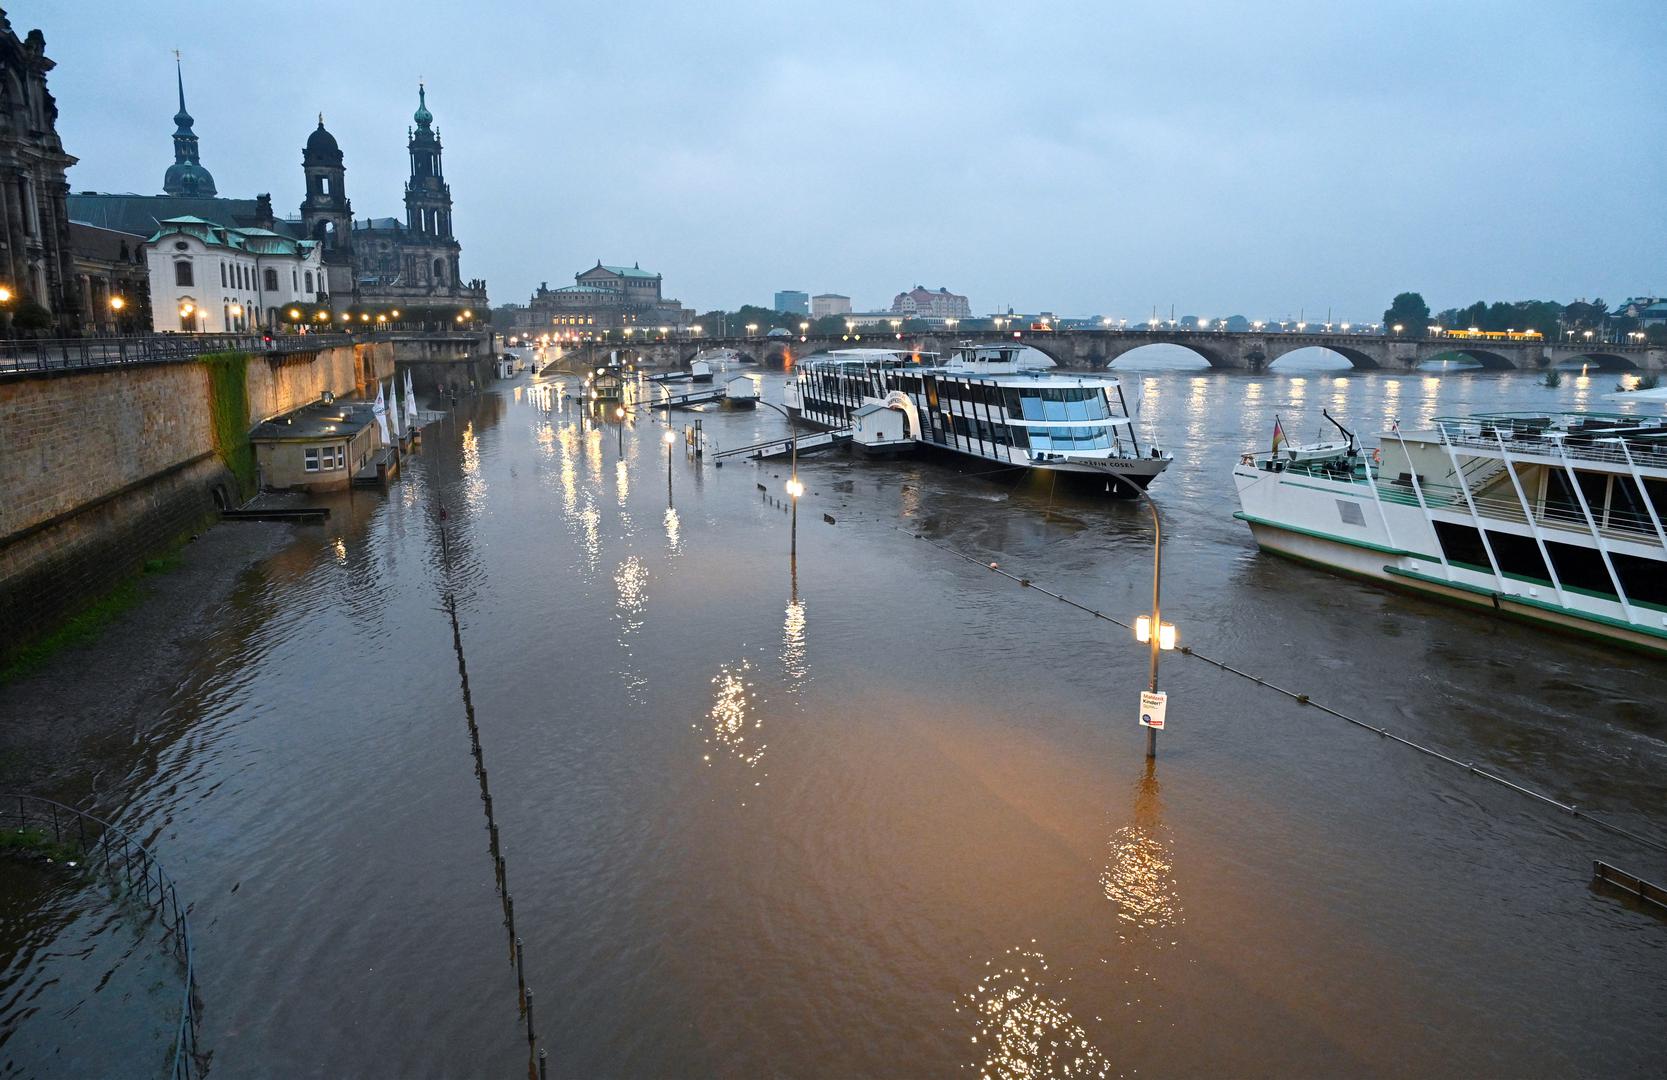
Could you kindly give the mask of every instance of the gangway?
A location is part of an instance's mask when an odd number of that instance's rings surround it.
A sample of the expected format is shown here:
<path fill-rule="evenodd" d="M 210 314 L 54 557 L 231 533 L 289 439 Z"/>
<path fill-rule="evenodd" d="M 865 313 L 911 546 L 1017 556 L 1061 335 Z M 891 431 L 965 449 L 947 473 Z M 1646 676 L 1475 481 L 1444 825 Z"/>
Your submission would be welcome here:
<path fill-rule="evenodd" d="M 761 459 L 787 456 L 794 451 L 794 440 L 790 437 L 781 437 L 763 442 L 718 452 L 713 455 L 714 459 L 720 460 L 742 457 Z M 799 437 L 797 441 L 797 453 L 803 454 L 849 442 L 853 436 L 849 427 L 818 432 Z"/>
<path fill-rule="evenodd" d="M 716 401 L 722 401 L 726 396 L 726 388 L 722 386 L 705 387 L 680 394 L 669 395 L 645 402 L 647 408 L 662 409 L 683 408 Z"/>

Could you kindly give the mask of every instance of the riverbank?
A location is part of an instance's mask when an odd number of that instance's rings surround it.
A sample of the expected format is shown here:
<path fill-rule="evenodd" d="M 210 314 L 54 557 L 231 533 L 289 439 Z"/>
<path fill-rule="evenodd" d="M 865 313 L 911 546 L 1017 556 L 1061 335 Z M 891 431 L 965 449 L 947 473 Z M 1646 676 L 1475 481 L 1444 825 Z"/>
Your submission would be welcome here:
<path fill-rule="evenodd" d="M 263 560 L 282 550 L 294 537 L 294 526 L 275 523 L 238 523 L 215 526 L 184 546 L 155 571 L 136 579 L 132 586 L 138 595 L 85 638 L 67 645 L 0 685 L 0 790 L 42 795 L 79 806 L 126 771 L 120 749 L 131 744 L 162 716 L 192 657 L 217 632 L 229 614 L 225 605 L 240 580 Z"/>

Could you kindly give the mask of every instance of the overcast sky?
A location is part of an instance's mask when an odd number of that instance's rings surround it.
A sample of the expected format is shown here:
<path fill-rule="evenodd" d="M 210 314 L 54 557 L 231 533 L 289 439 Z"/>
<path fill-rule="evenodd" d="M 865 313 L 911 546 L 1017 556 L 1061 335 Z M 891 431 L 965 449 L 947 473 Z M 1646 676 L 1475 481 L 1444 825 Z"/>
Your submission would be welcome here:
<path fill-rule="evenodd" d="M 402 214 L 406 132 L 422 77 L 443 139 L 465 276 L 486 278 L 494 302 L 523 301 L 540 280 L 562 285 L 598 259 L 661 271 L 668 294 L 702 310 L 768 301 L 776 288 L 847 293 L 864 310 L 917 283 L 968 294 L 976 313 L 1008 307 L 1136 318 L 1175 305 L 1176 314 L 1376 318 L 1397 290 L 1421 290 L 1435 309 L 1476 300 L 1667 294 L 1667 144 L 1660 131 L 1667 76 L 1661 1 L 1221 2 L 951 3 L 730 0 L 575 3 L 254 3 L 58 0 L 7 5 L 15 29 L 44 29 L 74 190 L 160 192 L 175 108 L 172 48 L 179 47 L 203 159 L 225 196 L 271 191 L 281 214 L 301 199 L 300 149 L 321 110 L 346 155 L 348 193 L 357 216 Z"/>

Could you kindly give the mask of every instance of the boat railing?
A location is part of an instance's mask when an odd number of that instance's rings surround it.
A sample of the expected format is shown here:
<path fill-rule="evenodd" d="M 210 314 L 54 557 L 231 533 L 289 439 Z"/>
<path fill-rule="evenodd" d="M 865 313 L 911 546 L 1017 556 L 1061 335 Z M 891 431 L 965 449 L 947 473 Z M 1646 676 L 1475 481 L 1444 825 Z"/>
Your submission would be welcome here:
<path fill-rule="evenodd" d="M 1434 510 L 1457 510 L 1469 513 L 1464 491 L 1458 485 L 1421 478 L 1416 491 L 1408 478 L 1385 479 L 1373 469 L 1369 481 L 1367 467 L 1363 462 L 1348 468 L 1327 467 L 1325 462 L 1287 463 L 1282 470 L 1287 476 L 1306 476 L 1365 488 L 1369 482 L 1375 484 L 1378 498 L 1385 502 L 1417 506 L 1421 494 L 1424 505 Z M 1646 515 L 1621 512 L 1612 509 L 1606 514 L 1595 510 L 1595 523 L 1598 533 L 1607 539 L 1657 546 L 1660 542 L 1652 521 Z M 1591 536 L 1585 513 L 1576 505 L 1542 504 L 1534 508 L 1532 524 L 1545 528 Z M 1475 506 L 1477 516 L 1488 522 L 1531 523 L 1519 500 L 1478 495 L 1472 487 L 1469 502 Z"/>
<path fill-rule="evenodd" d="M 1636 436 L 1637 428 L 1612 430 L 1600 428 L 1582 431 L 1535 429 L 1500 421 L 1437 418 L 1434 422 L 1439 433 L 1452 447 L 1498 454 L 1503 450 L 1514 455 L 1535 456 L 1667 471 L 1667 428 L 1649 428 L 1651 436 L 1646 439 Z M 1625 450 L 1618 444 L 1625 439 Z"/>

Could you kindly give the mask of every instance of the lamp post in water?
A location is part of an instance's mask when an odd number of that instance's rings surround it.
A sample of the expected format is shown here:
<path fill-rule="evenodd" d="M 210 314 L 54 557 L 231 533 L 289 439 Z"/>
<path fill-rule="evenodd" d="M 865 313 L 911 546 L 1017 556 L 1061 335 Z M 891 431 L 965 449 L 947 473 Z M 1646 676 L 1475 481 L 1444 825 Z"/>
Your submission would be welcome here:
<path fill-rule="evenodd" d="M 1165 724 L 1166 697 L 1158 698 L 1158 676 L 1161 651 L 1174 649 L 1177 639 L 1175 625 L 1161 621 L 1160 593 L 1161 581 L 1161 520 L 1157 504 L 1143 488 L 1138 492 L 1150 511 L 1154 528 L 1154 545 L 1151 612 L 1135 619 L 1135 635 L 1138 642 L 1150 644 L 1150 669 L 1148 695 L 1142 698 L 1141 723 L 1147 727 L 1147 758 L 1155 758 L 1158 732 Z"/>
<path fill-rule="evenodd" d="M 668 503 L 671 503 L 672 493 L 673 447 L 676 441 L 676 434 L 671 430 L 667 430 L 663 435 L 663 440 L 667 448 L 667 467 Z"/>
<path fill-rule="evenodd" d="M 804 487 L 797 477 L 797 430 L 792 415 L 783 407 L 767 401 L 760 396 L 757 402 L 780 413 L 788 423 L 790 438 L 790 478 L 785 488 L 792 499 L 791 511 L 790 550 L 796 558 L 796 520 L 798 499 L 803 493 Z"/>
<path fill-rule="evenodd" d="M 616 419 L 618 422 L 618 437 L 619 435 L 618 449 L 620 456 L 623 457 L 623 441 L 624 423 L 626 415 L 626 409 L 622 406 L 616 407 Z"/>

